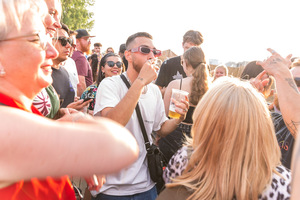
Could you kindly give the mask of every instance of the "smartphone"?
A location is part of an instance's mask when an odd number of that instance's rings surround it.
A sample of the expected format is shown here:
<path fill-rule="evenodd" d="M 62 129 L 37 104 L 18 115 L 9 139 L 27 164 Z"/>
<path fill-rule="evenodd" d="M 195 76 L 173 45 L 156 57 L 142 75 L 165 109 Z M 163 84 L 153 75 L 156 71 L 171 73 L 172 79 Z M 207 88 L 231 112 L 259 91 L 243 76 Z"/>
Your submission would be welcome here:
<path fill-rule="evenodd" d="M 83 102 L 85 102 L 93 98 L 88 97 L 86 98 L 85 98 Z"/>

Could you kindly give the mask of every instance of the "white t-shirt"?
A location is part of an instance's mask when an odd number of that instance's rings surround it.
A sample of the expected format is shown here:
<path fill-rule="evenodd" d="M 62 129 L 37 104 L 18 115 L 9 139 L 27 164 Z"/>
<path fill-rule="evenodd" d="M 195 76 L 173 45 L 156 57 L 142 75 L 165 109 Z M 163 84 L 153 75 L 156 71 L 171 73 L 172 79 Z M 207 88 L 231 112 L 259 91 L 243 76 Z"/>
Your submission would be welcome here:
<path fill-rule="evenodd" d="M 70 81 L 75 92 L 75 96 L 77 96 L 77 85 L 79 82 L 77 70 L 75 62 L 72 58 L 68 57 L 63 66 L 66 70 L 68 72 Z"/>
<path fill-rule="evenodd" d="M 147 165 L 146 155 L 146 151 L 143 137 L 138 120 L 135 109 L 129 121 L 125 127 L 133 134 L 137 141 L 139 148 L 139 156 L 136 162 L 127 168 L 122 170 L 118 173 L 106 176 L 106 182 L 101 189 L 100 192 L 108 195 L 122 196 L 127 195 L 131 195 L 144 192 L 150 190 L 155 184 L 150 177 Z M 155 84 L 151 83 L 147 85 L 147 93 L 140 95 L 139 104 L 145 127 L 150 143 L 152 143 L 151 133 L 154 131 L 160 130 L 162 124 L 168 119 L 165 114 L 164 103 L 159 89 Z M 100 84 L 97 91 L 94 110 L 94 115 L 107 107 L 115 107 L 127 93 L 128 89 L 120 76 L 112 76 L 104 79 Z M 126 72 L 124 74 L 126 77 Z"/>

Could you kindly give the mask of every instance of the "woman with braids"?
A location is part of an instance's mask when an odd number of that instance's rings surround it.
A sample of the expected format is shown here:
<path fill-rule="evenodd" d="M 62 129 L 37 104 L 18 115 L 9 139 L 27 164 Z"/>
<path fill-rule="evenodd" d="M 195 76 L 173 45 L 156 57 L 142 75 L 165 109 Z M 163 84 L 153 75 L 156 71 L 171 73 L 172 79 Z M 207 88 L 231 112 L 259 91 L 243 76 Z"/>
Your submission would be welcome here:
<path fill-rule="evenodd" d="M 159 139 L 158 143 L 161 150 L 164 154 L 168 161 L 176 151 L 182 146 L 185 135 L 190 136 L 191 127 L 193 123 L 192 116 L 194 110 L 199 101 L 208 89 L 210 81 L 211 82 L 209 74 L 208 66 L 206 64 L 205 56 L 203 50 L 199 47 L 192 47 L 186 51 L 183 56 L 182 63 L 181 63 L 187 76 L 186 78 L 181 79 L 170 82 L 167 88 L 164 96 L 165 112 L 168 113 L 169 111 L 169 107 L 172 91 L 172 89 L 180 89 L 189 92 L 189 98 L 190 106 L 185 120 L 180 124 L 176 130 L 167 136 Z"/>
<path fill-rule="evenodd" d="M 160 195 L 157 200 L 187 200 L 212 199 L 217 200 L 221 199 L 228 200 L 289 199 L 291 190 L 291 173 L 280 162 L 281 153 L 276 138 L 273 123 L 264 97 L 248 82 L 243 82 L 237 79 L 225 77 L 216 80 L 207 92 L 202 98 L 195 109 L 193 116 L 193 124 L 191 133 L 192 137 L 171 159 L 164 173 L 164 177 L 167 183 L 166 188 Z"/>

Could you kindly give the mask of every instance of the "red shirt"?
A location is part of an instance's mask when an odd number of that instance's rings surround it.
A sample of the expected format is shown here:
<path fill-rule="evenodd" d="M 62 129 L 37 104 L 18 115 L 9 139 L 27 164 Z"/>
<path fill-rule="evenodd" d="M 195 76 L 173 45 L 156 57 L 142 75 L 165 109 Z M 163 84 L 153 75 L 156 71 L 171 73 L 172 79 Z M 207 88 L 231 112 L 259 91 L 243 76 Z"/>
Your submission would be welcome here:
<path fill-rule="evenodd" d="M 46 177 L 48 178 L 41 180 L 33 177 L 30 181 L 26 181 L 22 180 L 18 182 L 3 188 L 0 188 L 0 199 L 11 200 L 44 200 L 48 199 L 53 200 L 75 200 L 75 194 L 71 183 L 67 175 L 59 178 Z M 0 102 L 10 107 L 16 108 L 42 116 L 42 114 L 33 106 L 31 106 L 31 111 L 28 111 L 23 105 L 9 97 L 0 93 Z"/>

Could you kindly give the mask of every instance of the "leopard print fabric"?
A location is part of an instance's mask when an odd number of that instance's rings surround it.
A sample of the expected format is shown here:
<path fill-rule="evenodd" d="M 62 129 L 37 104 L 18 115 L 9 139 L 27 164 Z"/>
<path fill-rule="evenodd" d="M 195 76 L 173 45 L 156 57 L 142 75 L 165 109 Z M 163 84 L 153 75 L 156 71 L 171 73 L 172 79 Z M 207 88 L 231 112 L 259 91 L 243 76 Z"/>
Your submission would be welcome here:
<path fill-rule="evenodd" d="M 272 199 L 281 200 L 286 200 L 290 199 L 291 191 L 291 172 L 283 166 L 281 165 L 276 168 L 277 171 L 283 178 L 274 173 L 273 174 L 272 180 L 270 185 L 268 185 L 261 195 L 259 197 L 260 200 L 268 200 Z M 170 160 L 164 172 L 163 176 L 165 183 L 170 183 L 172 178 L 175 178 L 176 176 L 180 176 L 183 172 L 187 165 L 189 156 L 189 151 L 188 147 L 184 146 L 175 153 Z"/>

